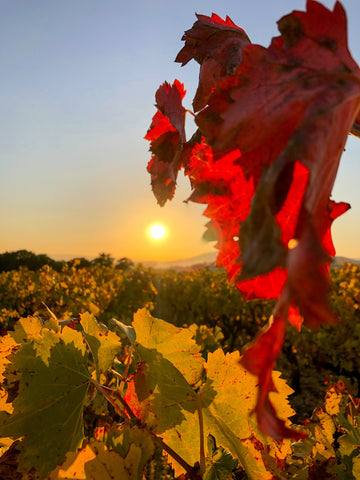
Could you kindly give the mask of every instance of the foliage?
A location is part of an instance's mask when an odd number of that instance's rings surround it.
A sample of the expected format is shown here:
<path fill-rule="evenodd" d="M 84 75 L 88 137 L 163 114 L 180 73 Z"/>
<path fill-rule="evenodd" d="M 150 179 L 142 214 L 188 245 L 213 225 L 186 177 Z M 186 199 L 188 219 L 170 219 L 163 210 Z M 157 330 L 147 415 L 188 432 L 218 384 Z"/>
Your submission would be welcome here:
<path fill-rule="evenodd" d="M 0 255 L 0 272 L 5 272 L 17 269 L 20 267 L 26 267 L 30 270 L 35 271 L 46 265 L 47 265 L 58 271 L 62 268 L 65 262 L 58 262 L 54 260 L 48 256 L 44 254 L 37 255 L 32 252 L 25 250 L 20 250 L 13 252 L 5 252 Z"/>
<path fill-rule="evenodd" d="M 315 329 L 324 323 L 336 323 L 337 319 L 328 304 L 330 258 L 336 254 L 331 237 L 331 223 L 351 206 L 343 202 L 337 203 L 330 199 L 340 159 L 348 133 L 356 122 L 360 101 L 360 70 L 347 49 L 346 14 L 340 2 L 331 11 L 314 0 L 308 0 L 305 12 L 295 11 L 279 20 L 278 25 L 281 35 L 273 39 L 268 48 L 252 44 L 245 32 L 228 17 L 224 20 L 214 14 L 210 17 L 198 15 L 198 20 L 183 36 L 185 44 L 175 60 L 184 65 L 194 58 L 200 65 L 199 85 L 193 102 L 194 116 L 198 130 L 190 140 L 186 141 L 185 126 L 186 109 L 182 104 L 186 91 L 177 79 L 172 85 L 166 82 L 160 86 L 155 95 L 157 109 L 145 138 L 149 140 L 152 156 L 148 165 L 153 191 L 160 206 L 173 197 L 178 173 L 182 167 L 191 182 L 192 192 L 189 200 L 207 205 L 204 214 L 210 218 L 208 238 L 216 237 L 218 250 L 217 265 L 226 268 L 229 278 L 247 298 L 278 298 L 268 328 L 244 354 L 243 361 L 247 368 L 259 378 L 259 391 L 256 412 L 263 431 L 277 438 L 298 435 L 288 430 L 276 414 L 269 395 L 274 389 L 270 374 L 284 343 L 287 321 L 300 330 L 302 324 Z"/>
<path fill-rule="evenodd" d="M 170 479 L 186 474 L 188 479 L 207 478 L 227 479 L 240 469 L 244 470 L 250 479 L 272 478 L 259 451 L 265 451 L 274 464 L 282 468 L 285 458 L 290 452 L 290 441 L 276 442 L 260 433 L 250 413 L 254 407 L 256 398 L 256 379 L 241 366 L 238 352 L 226 354 L 219 348 L 204 357 L 202 347 L 195 342 L 194 329 L 178 327 L 150 316 L 144 309 L 135 315 L 131 328 L 130 341 L 98 324 L 92 314 L 82 314 L 76 330 L 61 325 L 54 318 L 43 324 L 38 318 L 19 319 L 14 331 L 1 338 L 2 401 L 0 415 L 0 431 L 3 457 L 15 450 L 16 466 L 22 479 L 31 473 L 35 479 L 55 478 L 137 478 L 161 478 L 165 469 Z M 286 400 L 291 390 L 277 373 L 273 379 L 277 387 L 276 401 L 281 415 L 285 420 L 294 413 Z M 9 465 L 4 462 L 0 464 L 1 478 L 8 474 Z M 115 369 L 119 362 L 128 366 L 122 377 Z M 160 457 L 161 473 L 154 473 Z M 235 404 L 231 399 L 234 391 L 239 399 Z M 207 454 L 205 447 L 205 438 L 209 438 Z M 92 417 L 86 417 L 85 412 L 93 412 Z M 171 462 L 172 468 L 167 468 L 167 462 Z M 86 425 L 85 418 L 92 418 Z M 115 472 L 124 472 L 117 477 Z"/>
<path fill-rule="evenodd" d="M 206 325 L 214 329 L 220 328 L 225 338 L 224 346 L 231 351 L 236 347 L 242 347 L 251 340 L 258 330 L 264 324 L 271 313 L 272 302 L 262 300 L 244 301 L 235 286 L 228 282 L 224 270 L 214 270 L 201 269 L 190 271 L 171 271 L 157 272 L 153 282 L 156 288 L 157 292 L 154 302 L 154 314 L 180 326 L 185 324 L 190 325 L 194 323 Z"/>
<path fill-rule="evenodd" d="M 130 321 L 134 312 L 141 307 L 152 307 L 156 292 L 151 280 L 152 274 L 150 270 L 139 267 L 125 271 L 111 267 L 97 265 L 81 268 L 76 261 L 71 266 L 65 265 L 59 273 L 48 266 L 42 267 L 39 271 L 34 272 L 22 267 L 17 270 L 0 273 L 0 323 L 2 328 L 12 328 L 18 318 L 29 315 L 47 318 L 49 314 L 47 307 L 62 321 L 90 310 L 94 314 L 100 313 L 99 320 L 106 323 L 114 315 L 126 318 Z"/>
<path fill-rule="evenodd" d="M 194 189 L 190 199 L 207 205 L 206 214 L 210 219 L 207 237 L 218 237 L 218 262 L 245 297 L 277 298 L 269 325 L 243 353 L 220 347 L 227 341 L 217 323 L 227 317 L 244 327 L 241 319 L 252 311 L 249 303 L 234 311 L 235 290 L 220 281 L 222 272 L 194 272 L 185 277 L 165 273 L 163 280 L 154 272 L 123 262 L 116 268 L 110 255 L 102 254 L 84 269 L 76 261 L 58 272 L 45 265 L 37 273 L 25 268 L 0 275 L 5 329 L 0 340 L 0 477 L 5 479 L 40 480 L 61 478 L 142 480 L 319 479 L 360 479 L 360 402 L 341 381 L 328 387 L 323 408 L 318 408 L 302 426 L 291 423 L 294 412 L 289 403 L 290 388 L 278 371 L 272 371 L 280 352 L 289 346 L 284 342 L 287 325 L 313 327 L 337 321 L 328 304 L 330 288 L 328 264 L 334 252 L 330 232 L 331 222 L 349 207 L 329 199 L 347 130 L 358 130 L 360 90 L 359 71 L 346 48 L 346 19 L 339 2 L 332 13 L 313 0 L 308 0 L 306 12 L 294 12 L 279 21 L 280 37 L 274 39 L 268 49 L 253 45 L 244 31 L 227 18 L 201 16 L 183 38 L 186 44 L 176 59 L 184 64 L 194 57 L 201 65 L 199 87 L 193 103 L 198 131 L 187 143 L 184 126 L 186 111 L 182 104 L 185 91 L 180 81 L 162 85 L 156 94 L 157 110 L 146 138 L 151 142 L 152 159 L 149 164 L 153 189 L 161 205 L 173 196 L 178 171 L 183 165 Z M 346 319 L 340 337 L 329 340 L 331 366 L 358 379 L 358 360 L 353 354 L 343 362 L 336 351 L 341 341 L 346 349 L 356 351 L 358 330 L 352 339 L 346 338 L 346 329 L 355 319 L 346 309 L 359 310 L 359 270 L 351 265 L 335 273 L 334 311 Z M 176 302 L 171 293 L 183 299 L 192 274 L 195 301 L 201 282 L 210 288 L 201 300 L 207 316 L 216 309 L 213 325 L 195 325 L 186 308 L 172 324 L 154 317 L 145 308 L 132 314 L 142 304 L 168 312 Z M 330 326 L 317 332 L 317 359 L 312 350 L 314 337 L 304 331 L 305 344 L 297 337 L 290 345 L 292 355 L 299 353 L 298 365 L 304 371 L 307 357 L 320 361 Z M 217 296 L 223 299 L 225 291 L 230 303 L 218 317 Z M 261 324 L 269 304 L 262 304 L 261 315 L 253 314 L 257 325 Z M 30 305 L 34 315 L 18 319 L 18 313 Z M 167 303 L 156 302 L 170 284 Z M 43 313 L 37 306 L 39 292 L 42 296 Z M 195 307 L 196 320 L 207 321 Z M 113 311 L 119 312 L 118 319 L 110 319 Z"/>
<path fill-rule="evenodd" d="M 273 307 L 273 301 L 259 300 L 244 301 L 234 285 L 228 282 L 224 271 L 203 269 L 190 271 L 156 271 L 138 266 L 125 272 L 94 266 L 84 269 L 74 265 L 57 272 L 49 268 L 30 273 L 27 269 L 0 273 L 0 296 L 2 328 L 10 328 L 17 319 L 25 315 L 38 316 L 45 319 L 50 315 L 41 302 L 45 302 L 62 322 L 79 314 L 91 310 L 101 322 L 108 324 L 111 318 L 118 318 L 126 323 L 130 323 L 133 313 L 140 307 L 147 306 L 154 315 L 178 326 L 188 326 L 195 329 L 195 323 L 201 327 L 196 330 L 197 341 L 211 352 L 220 346 L 227 352 L 243 349 L 266 322 Z M 296 411 L 298 420 L 305 420 L 324 395 L 327 387 L 325 383 L 342 380 L 355 395 L 360 396 L 359 361 L 358 351 L 359 341 L 358 331 L 359 315 L 358 301 L 359 297 L 360 266 L 348 264 L 330 271 L 334 286 L 330 303 L 336 315 L 343 320 L 336 326 L 324 326 L 315 333 L 304 327 L 300 337 L 293 328 L 289 328 L 277 365 L 295 392 L 291 399 L 291 404 Z"/>
<path fill-rule="evenodd" d="M 14 330 L 0 339 L 0 449 L 0 478 L 28 480 L 67 478 L 100 480 L 113 478 L 147 480 L 155 479 L 226 480 L 243 478 L 254 479 L 359 479 L 360 475 L 358 459 L 360 451 L 360 403 L 340 382 L 329 387 L 323 408 L 318 408 L 302 428 L 308 438 L 292 443 L 288 440 L 276 441 L 261 433 L 251 413 L 256 403 L 256 378 L 243 367 L 238 351 L 225 354 L 221 348 L 211 349 L 214 342 L 209 331 L 206 341 L 194 328 L 181 328 L 153 317 L 143 309 L 135 315 L 131 327 L 116 321 L 116 333 L 100 325 L 92 314 L 82 314 L 76 330 L 61 325 L 54 318 L 43 324 L 36 318 L 19 319 Z M 291 390 L 276 371 L 272 376 L 278 392 L 271 397 L 282 419 L 290 426 L 289 419 L 294 413 L 287 400 Z"/>
<path fill-rule="evenodd" d="M 283 371 L 298 395 L 292 404 L 296 411 L 301 414 L 299 418 L 304 419 L 304 414 L 309 415 L 317 402 L 316 398 L 321 398 L 325 393 L 326 387 L 325 383 L 331 383 L 339 380 L 343 381 L 349 390 L 354 392 L 356 396 L 360 396 L 360 378 L 359 347 L 360 343 L 359 326 L 360 317 L 359 306 L 360 265 L 347 264 L 342 267 L 332 270 L 331 275 L 334 286 L 330 301 L 333 310 L 341 321 L 336 325 L 327 325 L 314 332 L 304 327 L 301 337 L 290 331 L 283 348 L 284 356 L 280 358 L 277 367 Z"/>
<path fill-rule="evenodd" d="M 104 267 L 110 267 L 112 266 L 114 262 L 114 258 L 109 254 L 105 253 L 100 253 L 99 256 L 92 260 L 91 264 L 98 265 Z"/>
<path fill-rule="evenodd" d="M 325 399 L 324 407 L 315 409 L 311 419 L 306 422 L 306 427 L 309 431 L 308 439 L 292 445 L 293 454 L 287 459 L 287 470 L 291 478 L 304 480 L 319 479 L 344 479 L 348 480 L 360 478 L 360 415 L 360 406 L 359 399 L 355 399 L 344 387 L 341 381 L 328 388 Z"/>

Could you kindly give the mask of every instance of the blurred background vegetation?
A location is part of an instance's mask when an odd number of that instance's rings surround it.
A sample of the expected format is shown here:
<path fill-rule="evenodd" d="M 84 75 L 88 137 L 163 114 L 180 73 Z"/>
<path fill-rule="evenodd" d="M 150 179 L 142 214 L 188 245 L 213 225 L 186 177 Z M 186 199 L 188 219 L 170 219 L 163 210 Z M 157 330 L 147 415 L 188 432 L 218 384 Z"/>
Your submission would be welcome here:
<path fill-rule="evenodd" d="M 274 302 L 260 300 L 244 301 L 235 286 L 228 282 L 225 271 L 208 267 L 184 270 L 157 270 L 133 263 L 129 258 L 121 258 L 116 262 L 109 254 L 103 253 L 91 261 L 82 258 L 59 262 L 44 255 L 36 255 L 25 250 L 0 254 L 0 326 L 3 333 L 10 329 L 19 318 L 29 316 L 38 316 L 45 321 L 52 311 L 59 320 L 66 320 L 86 311 L 94 313 L 99 321 L 109 325 L 113 317 L 130 325 L 134 312 L 145 306 L 153 315 L 179 326 L 202 325 L 208 326 L 225 351 L 242 350 L 259 332 L 269 319 Z M 360 397 L 360 266 L 348 263 L 332 270 L 333 290 L 330 301 L 335 312 L 340 320 L 339 324 L 323 326 L 315 332 L 303 327 L 300 335 L 293 327 L 289 326 L 282 354 L 278 360 L 277 368 L 295 392 L 290 398 L 290 402 L 297 413 L 293 420 L 299 422 L 310 416 L 314 408 L 322 403 L 326 390 L 331 383 L 342 381 L 355 397 Z"/>

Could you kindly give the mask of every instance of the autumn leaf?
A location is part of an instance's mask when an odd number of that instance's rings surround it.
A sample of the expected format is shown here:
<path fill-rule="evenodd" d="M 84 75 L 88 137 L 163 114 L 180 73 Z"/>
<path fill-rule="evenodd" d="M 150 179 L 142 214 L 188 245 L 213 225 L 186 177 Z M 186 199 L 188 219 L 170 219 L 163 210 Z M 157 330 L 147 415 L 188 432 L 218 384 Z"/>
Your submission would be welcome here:
<path fill-rule="evenodd" d="M 166 82 L 160 86 L 155 95 L 156 101 L 157 111 L 153 117 L 151 125 L 144 139 L 151 141 L 150 149 L 153 155 L 148 165 L 148 170 L 151 175 L 151 182 L 153 191 L 160 205 L 164 205 L 167 200 L 173 197 L 175 189 L 177 175 L 182 164 L 181 157 L 182 147 L 186 140 L 185 135 L 185 109 L 182 105 L 182 100 L 185 94 L 184 86 L 176 79 L 172 85 Z"/>
<path fill-rule="evenodd" d="M 359 106 L 360 91 L 359 72 L 346 47 L 346 21 L 344 12 L 339 2 L 332 13 L 316 2 L 309 0 L 307 12 L 294 12 L 278 21 L 282 36 L 274 39 L 268 49 L 255 45 L 248 46 L 243 53 L 243 61 L 233 76 L 221 80 L 208 102 L 208 106 L 198 114 L 196 120 L 207 141 L 214 149 L 223 150 L 240 149 L 242 155 L 237 163 L 246 171 L 247 165 L 258 165 L 258 169 L 253 168 L 254 196 L 251 200 L 251 209 L 239 231 L 240 261 L 242 265 L 239 280 L 255 277 L 272 271 L 278 267 L 287 267 L 289 232 L 299 241 L 296 252 L 303 250 L 305 261 L 305 231 L 313 228 L 312 248 L 325 249 L 323 244 L 331 216 L 329 199 L 346 139 Z M 315 279 L 321 278 L 315 265 L 313 270 Z M 320 264 L 329 262 L 324 254 Z M 321 17 L 323 22 L 315 21 Z M 286 227 L 288 235 L 283 234 Z"/>
<path fill-rule="evenodd" d="M 161 433 L 181 422 L 184 417 L 184 410 L 193 412 L 196 408 L 196 395 L 191 385 L 199 380 L 203 371 L 204 360 L 199 352 L 200 349 L 192 338 L 193 334 L 189 329 L 179 328 L 151 316 L 144 310 L 139 310 L 134 317 L 134 321 L 132 325 L 136 333 L 136 340 L 132 345 L 140 361 L 137 370 L 129 383 L 125 396 L 125 399 L 137 417 L 143 422 L 155 429 L 156 433 Z M 184 345 L 189 345 L 185 350 Z"/>
<path fill-rule="evenodd" d="M 15 440 L 24 436 L 19 445 L 19 468 L 29 472 L 34 467 L 41 479 L 45 478 L 56 465 L 64 461 L 66 453 L 77 449 L 83 439 L 83 407 L 87 400 L 87 395 L 90 379 L 87 364 L 85 344 L 80 333 L 65 327 L 62 333 L 52 331 L 45 328 L 39 331 L 35 328 L 27 327 L 27 337 L 21 347 L 14 355 L 14 364 L 17 370 L 21 371 L 19 393 L 13 402 L 13 412 L 10 416 L 4 412 L 0 413 L 1 436 L 11 437 Z"/>
<path fill-rule="evenodd" d="M 228 17 L 224 21 L 217 15 L 213 13 L 211 17 L 203 15 L 196 15 L 198 19 L 190 30 L 186 31 L 182 39 L 186 44 L 177 56 L 175 61 L 181 63 L 183 67 L 193 58 L 201 65 L 200 70 L 199 85 L 193 103 L 194 111 L 196 112 L 203 108 L 207 103 L 209 97 L 214 90 L 219 79 L 232 74 L 236 68 L 242 61 L 242 49 L 251 42 L 250 41 L 245 31 L 239 27 Z"/>
<path fill-rule="evenodd" d="M 259 432 L 255 417 L 252 413 L 256 405 L 257 389 L 257 378 L 241 365 L 239 351 L 227 355 L 219 348 L 214 352 L 208 354 L 208 359 L 205 365 L 206 375 L 206 380 L 198 392 L 201 402 L 205 436 L 213 435 L 221 446 L 229 450 L 234 457 L 239 459 L 250 480 L 265 479 L 270 480 L 274 477 L 267 469 L 263 459 L 262 452 L 267 452 L 279 462 L 291 453 L 290 441 L 277 442 Z M 199 422 L 197 412 L 183 411 L 184 418 L 182 422 L 168 429 L 161 435 L 165 442 L 185 459 L 190 465 L 198 461 L 199 449 Z M 283 421 L 288 423 L 288 417 L 294 413 L 289 405 L 287 397 L 292 391 L 280 377 L 279 372 L 271 372 L 271 377 L 277 391 L 272 393 L 272 400 Z M 179 475 L 181 470 L 176 470 Z"/>
<path fill-rule="evenodd" d="M 193 331 L 187 328 L 176 327 L 176 326 L 150 315 L 144 308 L 135 313 L 132 325 L 136 333 L 136 342 L 133 343 L 135 349 L 139 345 L 148 349 L 154 349 L 173 364 L 180 372 L 191 386 L 195 385 L 201 378 L 203 371 L 204 360 L 200 352 L 200 348 L 196 343 L 193 337 Z"/>
<path fill-rule="evenodd" d="M 350 55 L 347 45 L 347 28 L 345 11 L 338 1 L 332 11 L 314 0 L 307 0 L 306 11 L 294 11 L 277 22 L 281 35 L 273 39 L 268 48 L 251 44 L 246 34 L 228 18 L 198 16 L 198 21 L 184 34 L 185 45 L 176 59 L 184 65 L 193 58 L 200 64 L 199 87 L 194 101 L 195 121 L 199 128 L 196 143 L 182 145 L 187 151 L 186 161 L 182 161 L 193 190 L 189 200 L 206 205 L 204 215 L 210 219 L 206 236 L 217 241 L 217 266 L 226 268 L 229 277 L 246 298 L 278 298 L 273 314 L 274 323 L 245 356 L 247 367 L 259 376 L 260 391 L 256 411 L 264 429 L 277 437 L 290 434 L 278 420 L 269 398 L 273 387 L 269 375 L 284 338 L 284 330 L 287 320 L 299 330 L 303 323 L 311 328 L 337 321 L 328 304 L 330 290 L 329 266 L 335 251 L 331 236 L 331 223 L 349 208 L 348 203 L 332 201 L 331 195 L 339 164 L 349 131 L 355 135 L 359 123 L 360 91 L 360 70 Z M 264 369 L 256 373 L 256 353 L 260 345 Z M 151 174 L 157 174 L 155 164 Z"/>
<path fill-rule="evenodd" d="M 111 480 L 115 479 L 128 480 L 138 480 L 142 478 L 141 462 L 142 452 L 141 447 L 131 444 L 126 455 L 122 456 L 117 452 L 109 449 L 101 442 L 92 440 L 75 453 L 68 453 L 66 461 L 50 474 L 49 480 L 65 479 L 86 480 Z"/>

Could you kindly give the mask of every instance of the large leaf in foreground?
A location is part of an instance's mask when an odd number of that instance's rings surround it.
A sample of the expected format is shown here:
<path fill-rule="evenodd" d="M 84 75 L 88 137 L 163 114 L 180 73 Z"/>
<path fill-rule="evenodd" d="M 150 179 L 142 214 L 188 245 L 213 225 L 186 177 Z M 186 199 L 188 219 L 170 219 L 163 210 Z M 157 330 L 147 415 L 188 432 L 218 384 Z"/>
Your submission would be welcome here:
<path fill-rule="evenodd" d="M 20 444 L 19 468 L 29 471 L 33 468 L 38 472 L 41 478 L 45 478 L 57 464 L 63 462 L 67 452 L 77 450 L 83 438 L 83 421 L 82 416 L 83 406 L 87 399 L 87 394 L 89 383 L 89 377 L 85 355 L 86 349 L 80 333 L 66 327 L 62 333 L 55 333 L 45 328 L 21 347 L 14 357 L 15 368 L 21 372 L 20 391 L 13 403 L 14 411 L 13 415 L 1 414 L 0 421 L 0 427 L 1 435 L 16 438 L 24 437 Z"/>
<path fill-rule="evenodd" d="M 230 20 L 224 21 L 215 16 L 211 19 L 203 17 L 185 35 L 186 44 L 178 56 L 183 65 L 193 57 L 201 64 L 200 84 L 193 106 L 199 111 L 195 118 L 203 138 L 191 145 L 180 145 L 183 152 L 189 146 L 184 172 L 189 176 L 193 190 L 190 200 L 208 205 L 204 213 L 210 220 L 207 229 L 217 238 L 219 251 L 217 265 L 225 267 L 229 277 L 246 297 L 279 298 L 273 314 L 278 326 L 290 321 L 298 330 L 303 322 L 313 329 L 324 323 L 334 323 L 338 321 L 327 303 L 330 291 L 329 266 L 335 251 L 331 236 L 331 223 L 349 208 L 348 203 L 332 201 L 331 195 L 339 164 L 349 131 L 356 132 L 359 119 L 360 97 L 360 69 L 351 56 L 347 46 L 347 25 L 345 11 L 339 2 L 330 10 L 314 0 L 308 0 L 305 12 L 295 11 L 278 21 L 281 36 L 273 39 L 268 48 L 248 43 L 247 37 Z M 269 395 L 273 388 L 270 378 L 275 357 L 271 337 L 280 353 L 284 328 L 273 328 L 258 340 L 269 350 L 262 353 L 262 358 L 270 358 L 259 378 L 262 390 L 256 410 L 266 432 L 277 438 L 286 431 L 276 417 Z M 254 373 L 257 368 L 250 351 L 246 359 L 248 368 Z M 227 62 L 230 51 L 234 46 L 235 71 Z M 229 41 L 228 49 L 219 57 L 222 45 Z"/>
<path fill-rule="evenodd" d="M 200 348 L 193 338 L 194 334 L 190 329 L 177 327 L 163 320 L 153 317 L 144 309 L 137 312 L 134 316 L 134 320 L 132 325 L 136 332 L 136 342 L 144 347 L 151 349 L 155 349 L 174 365 L 181 373 L 190 385 L 196 384 L 201 377 L 203 370 L 204 360 L 200 352 Z"/>
<path fill-rule="evenodd" d="M 205 366 L 207 374 L 207 380 L 199 393 L 201 400 L 205 436 L 212 434 L 216 439 L 218 444 L 228 449 L 234 457 L 239 459 L 247 474 L 253 480 L 274 478 L 267 470 L 264 459 L 268 454 L 272 457 L 274 462 L 282 462 L 291 452 L 290 441 L 276 442 L 260 433 L 255 419 L 251 414 L 256 405 L 257 387 L 256 377 L 249 373 L 240 363 L 240 357 L 238 352 L 226 355 L 219 349 L 213 353 L 209 353 L 208 360 Z M 199 460 L 200 447 L 199 440 L 199 421 L 197 413 L 184 412 L 185 420 L 162 434 L 164 441 L 183 457 L 190 465 Z M 284 421 L 294 413 L 286 398 L 292 391 L 286 384 L 284 380 L 280 379 L 278 373 L 273 373 L 273 381 L 279 393 L 274 393 L 273 401 L 276 403 L 279 414 Z"/>
<path fill-rule="evenodd" d="M 147 349 L 139 344 L 135 347 L 137 353 L 142 361 L 128 386 L 125 399 L 137 417 L 143 422 L 160 434 L 168 429 L 180 424 L 184 419 L 184 411 L 188 411 L 193 412 L 196 408 L 196 394 L 184 377 L 176 367 L 160 353 L 153 349 Z"/>
<path fill-rule="evenodd" d="M 240 149 L 242 155 L 237 162 L 246 175 L 252 168 L 252 177 L 255 187 L 255 195 L 247 200 L 250 209 L 238 232 L 241 268 L 238 277 L 240 281 L 271 272 L 279 266 L 288 268 L 286 291 L 288 303 L 295 302 L 308 325 L 313 326 L 332 318 L 325 304 L 328 280 L 325 266 L 333 252 L 330 234 L 331 221 L 347 209 L 344 203 L 333 216 L 334 206 L 329 199 L 346 139 L 360 104 L 360 75 L 359 68 L 349 54 L 346 42 L 346 20 L 343 8 L 338 2 L 332 12 L 313 0 L 308 0 L 306 12 L 294 12 L 279 20 L 280 37 L 274 39 L 268 49 L 252 44 L 243 51 L 243 62 L 234 74 L 219 82 L 216 90 L 209 99 L 208 106 L 199 113 L 196 120 L 208 143 L 215 149 L 226 150 Z M 288 243 L 290 239 L 283 235 L 284 229 L 289 231 L 298 242 L 296 247 L 289 252 Z M 303 170 L 308 171 L 308 179 L 302 182 Z M 311 294 L 318 288 L 320 294 L 314 298 Z M 309 286 L 304 295 L 304 284 Z M 234 256 L 234 264 L 240 260 Z M 309 308 L 310 303 L 316 304 L 313 308 Z M 300 162 L 302 169 L 297 167 Z"/>
<path fill-rule="evenodd" d="M 186 44 L 176 57 L 176 62 L 180 62 L 184 65 L 193 58 L 201 65 L 200 72 L 199 85 L 193 102 L 194 112 L 198 111 L 205 106 L 209 97 L 215 88 L 217 83 L 220 79 L 233 73 L 242 60 L 242 49 L 251 42 L 244 30 L 239 27 L 228 17 L 224 20 L 214 13 L 211 17 L 197 14 L 197 21 L 190 30 L 186 31 L 182 39 Z"/>
<path fill-rule="evenodd" d="M 140 310 L 135 314 L 132 326 L 136 333 L 136 340 L 132 345 L 141 362 L 132 380 L 129 384 L 125 397 L 130 406 L 141 421 L 154 428 L 157 433 L 161 433 L 181 423 L 184 419 L 184 411 L 194 412 L 196 408 L 196 395 L 192 386 L 199 381 L 203 372 L 204 360 L 199 352 L 200 348 L 193 339 L 193 333 L 188 329 L 176 327 L 162 320 L 154 318 L 144 310 Z"/>

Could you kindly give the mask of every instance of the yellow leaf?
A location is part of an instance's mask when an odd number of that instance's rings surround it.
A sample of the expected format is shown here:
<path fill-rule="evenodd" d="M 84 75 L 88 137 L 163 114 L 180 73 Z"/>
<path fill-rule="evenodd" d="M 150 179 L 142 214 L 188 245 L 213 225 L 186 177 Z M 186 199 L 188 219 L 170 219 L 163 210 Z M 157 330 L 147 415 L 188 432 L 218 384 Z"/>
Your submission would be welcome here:
<path fill-rule="evenodd" d="M 110 451 L 102 442 L 92 441 L 76 453 L 68 454 L 65 462 L 50 474 L 49 480 L 65 479 L 78 480 L 137 480 L 141 472 L 138 471 L 139 464 L 141 457 L 141 448 L 133 444 L 131 445 L 125 458 L 115 451 Z"/>

